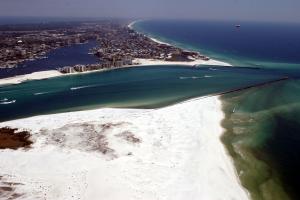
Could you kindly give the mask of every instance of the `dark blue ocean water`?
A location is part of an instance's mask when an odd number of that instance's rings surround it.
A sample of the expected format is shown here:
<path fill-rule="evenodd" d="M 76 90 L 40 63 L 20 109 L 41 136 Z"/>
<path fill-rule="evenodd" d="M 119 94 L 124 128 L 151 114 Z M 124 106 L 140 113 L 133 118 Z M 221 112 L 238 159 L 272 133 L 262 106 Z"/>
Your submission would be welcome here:
<path fill-rule="evenodd" d="M 253 66 L 284 67 L 299 67 L 300 63 L 300 24 L 265 23 L 251 22 L 227 22 L 205 21 L 156 21 L 139 21 L 133 26 L 136 30 L 166 42 L 188 49 L 199 51 L 218 60 L 222 60 L 236 65 Z M 240 28 L 235 27 L 236 24 L 241 24 Z"/>
<path fill-rule="evenodd" d="M 4 78 L 19 75 L 28 74 L 33 72 L 49 70 L 54 70 L 60 67 L 68 66 L 72 66 L 78 64 L 90 64 L 97 63 L 98 59 L 93 55 L 88 54 L 90 49 L 96 46 L 96 41 L 89 41 L 88 43 L 80 44 L 76 44 L 51 51 L 45 55 L 47 57 L 43 59 L 39 59 L 31 61 L 26 61 L 20 64 L 16 68 L 4 69 L 0 69 L 0 78 Z"/>

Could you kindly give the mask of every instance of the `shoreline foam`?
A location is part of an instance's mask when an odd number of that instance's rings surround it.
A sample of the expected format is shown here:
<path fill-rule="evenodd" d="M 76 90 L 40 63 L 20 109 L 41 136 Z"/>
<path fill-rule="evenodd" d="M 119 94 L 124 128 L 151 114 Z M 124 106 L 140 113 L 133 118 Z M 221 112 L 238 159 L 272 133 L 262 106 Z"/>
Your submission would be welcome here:
<path fill-rule="evenodd" d="M 247 192 L 240 184 L 232 161 L 220 139 L 223 131 L 221 123 L 224 117 L 221 106 L 221 101 L 216 97 L 210 97 L 191 100 L 163 108 L 147 110 L 139 109 L 102 109 L 41 116 L 5 122 L 0 125 L 23 129 L 31 131 L 33 144 L 31 150 L 1 150 L 0 170 L 8 181 L 22 183 L 16 186 L 16 192 L 23 194 L 28 199 L 36 199 L 40 196 L 50 199 L 69 199 L 76 198 L 93 200 L 99 198 L 108 199 L 232 199 L 249 199 Z M 100 133 L 103 137 L 98 137 Z"/>

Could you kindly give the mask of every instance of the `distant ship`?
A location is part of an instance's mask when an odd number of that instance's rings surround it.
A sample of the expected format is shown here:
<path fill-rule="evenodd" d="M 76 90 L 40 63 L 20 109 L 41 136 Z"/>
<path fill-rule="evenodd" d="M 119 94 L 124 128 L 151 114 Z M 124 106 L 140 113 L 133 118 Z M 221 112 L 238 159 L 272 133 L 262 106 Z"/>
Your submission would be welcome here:
<path fill-rule="evenodd" d="M 240 25 L 235 25 L 236 28 L 240 28 L 242 26 Z"/>

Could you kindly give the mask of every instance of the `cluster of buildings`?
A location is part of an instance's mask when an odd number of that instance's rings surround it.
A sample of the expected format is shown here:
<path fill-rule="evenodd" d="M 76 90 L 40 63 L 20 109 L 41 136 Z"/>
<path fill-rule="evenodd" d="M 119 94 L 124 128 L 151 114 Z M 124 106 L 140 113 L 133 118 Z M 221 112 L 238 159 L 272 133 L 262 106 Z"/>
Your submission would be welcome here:
<path fill-rule="evenodd" d="M 111 25 L 106 24 L 101 26 L 99 34 L 97 37 L 98 46 L 90 51 L 99 58 L 99 64 L 87 65 L 83 65 L 67 66 L 59 69 L 60 72 L 65 73 L 71 73 L 88 71 L 114 68 L 118 68 L 135 64 L 139 64 L 132 61 L 137 58 L 150 59 L 154 59 L 170 61 L 192 61 L 198 59 L 209 60 L 209 58 L 201 55 L 199 53 L 190 51 L 185 51 L 179 48 L 169 45 L 157 43 L 144 35 L 138 33 L 124 25 L 118 24 Z"/>
<path fill-rule="evenodd" d="M 62 73 L 71 73 L 82 72 L 98 70 L 105 69 L 119 68 L 121 67 L 133 65 L 133 58 L 129 57 L 124 57 L 123 59 L 117 60 L 113 60 L 109 61 L 109 60 L 99 63 L 96 64 L 80 65 L 79 64 L 74 66 L 67 66 L 57 69 Z"/>
<path fill-rule="evenodd" d="M 69 27 L 67 28 L 63 26 L 57 29 L 53 30 L 45 28 L 45 30 L 27 30 L 24 25 L 19 28 L 18 27 L 11 30 L 0 30 L 0 68 L 10 68 L 15 67 L 19 64 L 27 60 L 32 60 L 44 57 L 49 51 L 54 49 L 59 48 L 70 45 L 75 44 L 83 43 L 91 39 L 96 39 L 97 34 L 92 32 L 87 32 L 85 27 L 80 26 L 78 27 Z"/>
<path fill-rule="evenodd" d="M 201 55 L 197 52 L 185 51 L 179 48 L 169 45 L 157 43 L 144 35 L 138 33 L 127 27 L 127 24 L 114 21 L 105 20 L 96 22 L 79 22 L 70 26 L 61 25 L 55 28 L 44 25 L 46 27 L 30 30 L 24 29 L 24 27 L 6 30 L 0 29 L 0 68 L 14 67 L 25 60 L 32 59 L 36 59 L 42 57 L 51 50 L 62 47 L 74 44 L 83 43 L 92 39 L 97 40 L 98 44 L 96 48 L 91 49 L 91 53 L 99 58 L 99 64 L 83 65 L 68 66 L 58 69 L 64 73 L 69 73 L 120 67 L 125 66 L 132 65 L 135 58 L 154 59 L 173 61 L 191 61 L 197 59 L 209 60 L 209 58 Z"/>
<path fill-rule="evenodd" d="M 98 37 L 99 47 L 94 49 L 93 50 L 94 54 L 100 58 L 100 60 L 104 61 L 121 60 L 125 57 L 140 58 L 149 59 L 172 60 L 177 61 L 182 60 L 187 61 L 200 58 L 207 59 L 209 58 L 202 56 L 196 52 L 183 51 L 182 49 L 169 45 L 157 43 L 144 35 L 138 33 L 131 29 L 126 26 L 119 26 L 105 33 L 103 37 Z"/>

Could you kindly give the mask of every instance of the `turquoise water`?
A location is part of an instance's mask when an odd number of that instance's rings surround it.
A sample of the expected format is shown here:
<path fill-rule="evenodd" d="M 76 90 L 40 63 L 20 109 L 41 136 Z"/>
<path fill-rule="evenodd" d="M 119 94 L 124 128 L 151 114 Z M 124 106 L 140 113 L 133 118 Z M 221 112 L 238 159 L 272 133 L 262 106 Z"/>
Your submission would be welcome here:
<path fill-rule="evenodd" d="M 186 99 L 214 94 L 274 80 L 283 77 L 277 73 L 265 70 L 242 68 L 236 68 L 212 66 L 204 66 L 200 68 L 196 68 L 181 66 L 146 66 L 142 67 L 127 68 L 103 72 L 98 72 L 81 75 L 74 75 L 61 77 L 38 81 L 31 81 L 16 85 L 12 85 L 4 87 L 0 87 L 0 121 L 42 114 L 89 109 L 103 107 L 131 107 L 156 108 L 178 102 Z"/>

